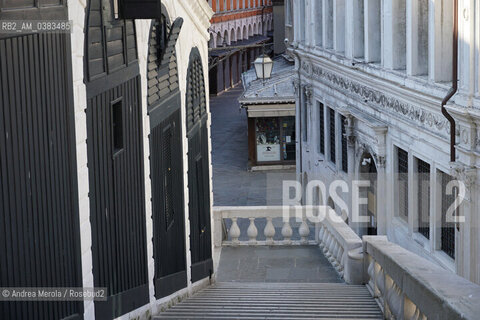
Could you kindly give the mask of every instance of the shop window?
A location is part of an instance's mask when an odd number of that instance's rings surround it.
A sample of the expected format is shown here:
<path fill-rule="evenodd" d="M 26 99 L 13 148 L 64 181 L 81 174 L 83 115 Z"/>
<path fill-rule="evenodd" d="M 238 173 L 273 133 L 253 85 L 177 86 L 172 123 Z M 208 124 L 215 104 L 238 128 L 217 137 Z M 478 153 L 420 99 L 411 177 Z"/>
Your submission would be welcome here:
<path fill-rule="evenodd" d="M 408 152 L 400 148 L 397 148 L 397 173 L 398 195 L 398 213 L 399 217 L 408 222 Z"/>
<path fill-rule="evenodd" d="M 418 189 L 418 232 L 424 236 L 428 239 L 430 239 L 430 165 L 427 163 L 417 158 Z"/>
<path fill-rule="evenodd" d="M 335 137 L 336 139 L 335 130 L 335 112 L 332 108 L 328 108 L 329 120 L 329 132 L 330 152 L 330 161 L 334 163 L 336 163 L 336 148 Z"/>
<path fill-rule="evenodd" d="M 347 146 L 346 127 L 346 118 L 343 116 L 341 116 L 341 133 L 342 153 L 342 170 L 346 173 L 348 173 L 348 151 Z"/>
<path fill-rule="evenodd" d="M 256 118 L 255 124 L 256 136 L 256 146 L 257 162 L 268 162 L 275 163 L 287 161 L 291 162 L 295 162 L 296 158 L 295 129 L 295 117 L 266 117 L 262 118 Z"/>
<path fill-rule="evenodd" d="M 451 176 L 440 171 L 441 183 L 441 212 L 442 216 L 441 237 L 441 250 L 445 252 L 449 256 L 453 259 L 455 259 L 455 222 L 447 222 L 447 214 L 453 219 L 451 211 L 449 213 L 449 208 L 454 204 L 456 196 L 458 193 L 458 188 L 454 186 L 453 190 L 448 190 L 447 187 L 449 182 L 453 180 Z M 458 216 L 458 212 L 454 214 Z"/>
<path fill-rule="evenodd" d="M 319 149 L 320 153 L 324 155 L 325 153 L 325 124 L 324 105 L 323 103 L 319 103 Z"/>

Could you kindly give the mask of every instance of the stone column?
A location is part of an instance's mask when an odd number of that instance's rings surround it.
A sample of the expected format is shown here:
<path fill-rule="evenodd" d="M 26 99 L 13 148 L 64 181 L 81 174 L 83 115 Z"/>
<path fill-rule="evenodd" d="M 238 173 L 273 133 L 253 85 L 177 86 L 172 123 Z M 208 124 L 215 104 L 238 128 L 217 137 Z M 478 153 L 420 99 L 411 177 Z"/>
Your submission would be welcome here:
<path fill-rule="evenodd" d="M 459 221 L 457 224 L 455 240 L 455 266 L 457 274 L 471 281 L 478 283 L 480 282 L 480 268 L 479 264 L 480 260 L 479 248 L 478 244 L 480 239 L 479 226 L 480 221 L 478 217 L 479 199 L 479 191 L 477 187 L 478 179 L 477 168 L 469 167 L 459 163 L 454 163 L 451 175 L 465 185 L 465 197 L 461 203 L 458 212 L 460 219 L 464 219 L 464 222 Z"/>
<path fill-rule="evenodd" d="M 352 182 L 355 178 L 355 164 L 356 158 L 355 154 L 356 142 L 356 137 L 354 133 L 354 119 L 352 115 L 347 115 L 346 118 L 347 123 L 346 128 L 347 147 L 348 163 L 348 180 L 349 188 L 352 188 Z M 350 196 L 348 200 L 349 208 L 349 212 L 348 217 L 350 223 L 352 220 L 352 197 Z"/>
<path fill-rule="evenodd" d="M 386 203 L 387 191 L 387 185 L 386 181 L 387 177 L 386 172 L 386 159 L 384 155 L 375 154 L 374 156 L 377 169 L 377 188 L 376 192 L 377 202 L 377 231 L 378 235 L 386 235 L 387 207 Z"/>
<path fill-rule="evenodd" d="M 383 33 L 383 56 L 382 61 L 384 66 L 389 69 L 405 69 L 406 64 L 405 53 L 406 48 L 405 17 L 406 8 L 405 4 L 405 0 L 384 0 L 383 11 L 384 32 Z"/>
<path fill-rule="evenodd" d="M 334 3 L 333 8 L 333 33 L 334 35 L 333 40 L 334 50 L 338 52 L 345 52 L 345 0 L 333 0 Z"/>

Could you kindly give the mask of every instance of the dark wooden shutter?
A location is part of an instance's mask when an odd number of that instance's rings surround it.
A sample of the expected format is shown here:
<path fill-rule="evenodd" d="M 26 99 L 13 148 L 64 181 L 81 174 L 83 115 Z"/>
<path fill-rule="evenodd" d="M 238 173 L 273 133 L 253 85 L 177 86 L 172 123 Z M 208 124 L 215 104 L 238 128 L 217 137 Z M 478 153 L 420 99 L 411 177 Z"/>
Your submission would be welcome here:
<path fill-rule="evenodd" d="M 150 160 L 152 191 L 153 225 L 154 226 L 153 237 L 155 268 L 154 284 L 155 288 L 155 297 L 159 299 L 186 287 L 187 281 L 185 247 L 185 237 L 183 163 L 181 112 L 181 105 L 175 47 L 183 22 L 182 18 L 177 18 L 171 27 L 168 22 L 168 17 L 162 16 L 161 20 L 154 20 L 152 24 L 149 43 L 148 70 L 148 106 L 151 130 L 150 139 Z"/>
<path fill-rule="evenodd" d="M 197 281 L 213 273 L 213 264 L 211 250 L 210 202 L 209 160 L 208 145 L 208 136 L 206 98 L 203 69 L 201 58 L 198 49 L 194 48 L 190 55 L 189 67 L 187 73 L 187 94 L 186 98 L 187 116 L 187 136 L 189 145 L 188 155 L 189 167 L 188 171 L 190 236 L 190 241 L 192 265 L 191 270 L 192 282 Z"/>
<path fill-rule="evenodd" d="M 0 287 L 82 287 L 76 152 L 70 34 L 27 34 L 0 34 L 0 249 Z M 33 302 L 0 302 L 0 319 L 83 319 L 83 302 Z M 58 19 L 67 19 L 66 7 L 63 1 L 46 8 L 40 8 L 39 3 L 32 1 L 0 1 L 0 21 L 4 19 L 37 19 L 43 15 Z"/>
<path fill-rule="evenodd" d="M 114 19 L 110 0 L 89 0 L 86 12 L 85 38 L 85 81 L 87 89 L 87 137 L 90 196 L 90 218 L 92 229 L 92 246 L 94 286 L 108 288 L 108 301 L 95 301 L 95 314 L 97 319 L 113 319 L 149 303 L 149 293 L 145 209 L 144 160 L 141 91 L 136 42 L 135 26 L 132 20 Z"/>

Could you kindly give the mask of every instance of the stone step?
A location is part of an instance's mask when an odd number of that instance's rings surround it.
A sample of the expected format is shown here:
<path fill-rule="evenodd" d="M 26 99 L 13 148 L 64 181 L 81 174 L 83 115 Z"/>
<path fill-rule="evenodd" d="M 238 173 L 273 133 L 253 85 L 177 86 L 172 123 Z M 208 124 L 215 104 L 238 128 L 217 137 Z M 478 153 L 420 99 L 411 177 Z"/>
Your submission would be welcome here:
<path fill-rule="evenodd" d="M 220 282 L 201 291 L 192 297 L 159 314 L 155 319 L 384 319 L 383 314 L 365 286 L 357 286 L 338 283 L 258 283 Z"/>

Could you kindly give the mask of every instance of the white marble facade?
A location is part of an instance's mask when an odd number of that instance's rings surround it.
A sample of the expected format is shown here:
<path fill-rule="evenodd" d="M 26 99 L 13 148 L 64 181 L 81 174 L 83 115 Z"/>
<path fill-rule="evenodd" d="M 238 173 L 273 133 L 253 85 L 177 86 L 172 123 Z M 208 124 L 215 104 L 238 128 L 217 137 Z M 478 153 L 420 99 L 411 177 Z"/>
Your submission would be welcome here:
<path fill-rule="evenodd" d="M 352 227 L 360 234 L 366 233 L 366 229 L 352 223 L 352 202 L 351 181 L 362 178 L 362 163 L 370 154 L 377 170 L 378 184 L 376 191 L 377 233 L 387 235 L 390 240 L 474 282 L 480 283 L 480 218 L 480 195 L 478 173 L 480 165 L 480 5 L 474 0 L 459 0 L 458 91 L 446 106 L 456 121 L 456 162 L 450 162 L 450 124 L 441 112 L 441 102 L 452 86 L 453 0 L 286 0 L 286 15 L 289 52 L 296 60 L 297 128 L 302 134 L 297 136 L 297 177 L 304 183 L 314 180 L 321 180 L 327 185 L 326 194 L 322 194 L 324 203 L 334 204 L 338 213 L 347 212 Z M 464 182 L 466 187 L 465 197 L 458 210 L 465 219 L 454 232 L 455 246 L 455 259 L 442 251 L 442 191 L 440 177 L 443 172 Z M 419 194 L 416 171 L 421 161 L 430 165 L 429 216 L 429 239 L 418 232 L 419 200 Z M 407 218 L 399 215 L 399 193 L 396 175 L 398 164 L 398 148 L 408 152 L 408 171 Z M 347 193 L 338 192 L 340 199 L 332 198 L 327 186 L 334 180 L 347 181 L 351 190 Z M 329 120 L 331 108 L 335 122 L 335 159 L 332 159 Z M 324 149 L 321 153 L 319 110 L 322 103 L 324 111 Z M 343 165 L 342 140 L 347 146 L 346 171 Z M 345 119 L 345 139 L 342 139 L 341 118 Z"/>

